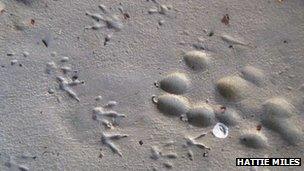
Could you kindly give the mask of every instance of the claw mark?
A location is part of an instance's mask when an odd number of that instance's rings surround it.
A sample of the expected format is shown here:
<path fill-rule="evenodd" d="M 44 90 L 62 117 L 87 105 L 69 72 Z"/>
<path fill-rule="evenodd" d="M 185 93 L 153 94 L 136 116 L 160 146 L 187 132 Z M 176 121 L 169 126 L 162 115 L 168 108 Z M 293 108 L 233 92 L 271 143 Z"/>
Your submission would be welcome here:
<path fill-rule="evenodd" d="M 116 106 L 117 104 L 117 102 L 115 101 L 110 101 L 104 106 L 107 108 L 111 108 Z"/>
<path fill-rule="evenodd" d="M 199 148 L 204 149 L 211 150 L 211 148 L 202 143 L 197 142 L 196 140 L 197 140 L 207 135 L 207 133 L 204 133 L 202 134 L 192 138 L 188 137 L 184 138 L 186 139 L 186 143 L 185 147 L 188 148 L 192 146 L 195 146 Z M 188 153 L 187 154 L 190 160 L 192 161 L 194 159 L 194 155 L 192 150 L 190 149 L 188 149 Z"/>
<path fill-rule="evenodd" d="M 69 86 L 75 86 L 83 83 L 83 82 L 77 79 L 75 80 L 74 80 L 68 83 Z"/>
<path fill-rule="evenodd" d="M 101 142 L 109 147 L 113 152 L 113 153 L 117 153 L 118 155 L 122 157 L 122 154 L 120 150 L 112 141 L 113 140 L 118 140 L 129 136 L 125 134 L 108 134 L 102 133 Z"/>
<path fill-rule="evenodd" d="M 106 27 L 106 25 L 99 23 L 95 23 L 94 25 L 90 26 L 86 26 L 85 29 L 91 29 L 96 30 Z"/>
<path fill-rule="evenodd" d="M 105 127 L 112 129 L 113 128 L 113 124 L 107 120 L 106 119 L 102 119 L 101 122 L 104 126 L 105 124 Z"/>
<path fill-rule="evenodd" d="M 105 19 L 99 14 L 95 14 L 88 12 L 86 12 L 86 15 L 90 16 L 91 18 L 97 21 L 101 21 Z"/>
<path fill-rule="evenodd" d="M 187 145 L 192 146 L 196 146 L 202 149 L 206 149 L 211 150 L 211 148 L 202 143 L 197 142 L 196 140 L 200 138 L 205 136 L 207 133 L 205 133 L 203 134 L 198 136 L 194 138 L 187 137 L 186 139 L 187 143 Z"/>
<path fill-rule="evenodd" d="M 47 74 L 51 74 L 53 70 L 55 70 L 57 67 L 55 62 L 48 62 L 46 65 L 46 72 Z"/>
<path fill-rule="evenodd" d="M 166 162 L 162 164 L 167 168 L 171 169 L 173 166 L 174 165 L 170 162 Z"/>
<path fill-rule="evenodd" d="M 188 154 L 189 159 L 192 161 L 193 161 L 194 157 L 193 151 L 189 149 L 187 154 Z"/>
<path fill-rule="evenodd" d="M 251 43 L 246 43 L 242 41 L 232 37 L 228 35 L 222 35 L 221 38 L 222 40 L 230 44 L 231 45 L 240 45 L 249 47 L 253 48 L 255 47 L 250 44 Z"/>
<path fill-rule="evenodd" d="M 201 138 L 207 135 L 207 133 L 204 133 L 194 138 L 194 140 L 200 139 Z"/>
<path fill-rule="evenodd" d="M 165 154 L 164 154 L 161 156 L 172 159 L 175 159 L 179 156 L 175 153 L 171 153 L 173 152 Z"/>
<path fill-rule="evenodd" d="M 72 86 L 74 86 L 85 83 L 82 81 L 78 80 L 78 76 L 73 76 L 71 79 L 67 77 L 61 76 L 63 71 L 63 73 L 63 74 L 67 74 L 67 73 L 72 71 L 71 67 L 67 66 L 63 66 L 59 68 L 57 67 L 56 63 L 52 61 L 53 62 L 48 62 L 46 65 L 46 73 L 48 74 L 52 74 L 56 76 L 56 79 L 59 83 L 59 88 L 64 91 L 71 97 L 78 101 L 79 102 L 80 100 L 78 96 L 71 87 Z M 62 57 L 61 62 L 68 62 L 69 58 L 67 57 Z M 53 94 L 56 93 L 52 90 L 48 92 L 51 94 Z M 58 101 L 59 103 L 60 101 L 59 97 L 55 95 Z M 62 72 L 59 73 L 59 71 L 62 71 Z M 56 54 L 55 51 L 54 54 Z M 56 70 L 59 69 L 61 70 Z"/>
<path fill-rule="evenodd" d="M 98 7 L 102 10 L 102 12 L 106 14 L 107 12 L 108 14 L 108 10 L 105 5 L 100 4 Z"/>
<path fill-rule="evenodd" d="M 87 29 L 94 29 L 96 30 L 101 28 L 106 27 L 110 29 L 115 29 L 116 31 L 120 31 L 123 27 L 123 25 L 119 18 L 115 15 L 110 15 L 109 16 L 108 11 L 104 5 L 99 5 L 98 7 L 102 10 L 103 14 L 108 14 L 105 16 L 100 15 L 102 14 L 95 13 L 95 14 L 88 12 L 86 12 L 86 15 L 89 16 L 97 22 L 93 26 L 89 26 L 85 28 Z M 100 21 L 104 22 L 104 24 L 99 23 Z"/>
<path fill-rule="evenodd" d="M 61 76 L 58 76 L 56 77 L 59 82 L 60 88 L 66 92 L 73 98 L 75 99 L 79 102 L 80 100 L 77 95 L 69 86 L 71 84 L 76 84 L 72 82 L 73 83 L 69 83 L 66 78 L 65 78 Z"/>
<path fill-rule="evenodd" d="M 93 113 L 97 116 L 106 117 L 112 117 L 114 122 L 116 122 L 117 117 L 118 118 L 122 118 L 120 117 L 124 118 L 127 117 L 123 114 L 121 114 L 115 111 L 111 110 L 107 111 L 103 109 L 105 108 L 101 107 L 96 107 L 93 109 Z"/>
<path fill-rule="evenodd" d="M 9 170 L 14 170 L 25 171 L 29 171 L 29 168 L 28 167 L 24 165 L 20 165 L 14 162 L 11 158 L 12 157 L 9 157 L 9 161 L 7 162 L 5 162 L 5 166 L 9 168 L 11 169 Z"/>
<path fill-rule="evenodd" d="M 106 107 L 95 107 L 93 110 L 93 119 L 96 120 L 100 120 L 103 125 L 107 128 L 108 128 L 112 129 L 114 125 L 118 125 L 117 120 L 119 118 L 124 118 L 127 116 L 123 114 L 121 114 L 113 110 L 108 110 L 108 108 L 111 108 L 117 105 L 117 102 L 115 101 L 110 101 L 104 106 Z M 105 117 L 109 117 L 112 118 L 112 122 L 111 122 L 107 119 L 103 118 Z"/>
<path fill-rule="evenodd" d="M 165 154 L 163 154 L 159 148 L 155 146 L 152 146 L 151 149 L 151 154 L 152 152 L 151 158 L 155 160 L 157 160 L 161 157 L 169 158 L 170 159 L 174 159 L 178 158 L 178 155 L 177 154 L 173 152 L 169 152 Z M 170 144 L 168 144 L 168 143 L 163 146 L 165 146 L 172 145 L 170 141 Z"/>
<path fill-rule="evenodd" d="M 178 154 L 173 152 L 163 153 L 161 152 L 163 151 L 156 146 L 152 146 L 151 149 L 151 154 L 152 152 L 151 158 L 155 160 L 157 160 L 161 158 L 174 159 L 178 158 Z M 174 165 L 170 162 L 164 162 L 163 165 L 167 168 L 172 168 L 173 166 Z M 163 147 L 167 147 L 173 145 L 174 143 L 174 141 L 170 141 L 168 142 L 164 145 L 163 146 Z"/>

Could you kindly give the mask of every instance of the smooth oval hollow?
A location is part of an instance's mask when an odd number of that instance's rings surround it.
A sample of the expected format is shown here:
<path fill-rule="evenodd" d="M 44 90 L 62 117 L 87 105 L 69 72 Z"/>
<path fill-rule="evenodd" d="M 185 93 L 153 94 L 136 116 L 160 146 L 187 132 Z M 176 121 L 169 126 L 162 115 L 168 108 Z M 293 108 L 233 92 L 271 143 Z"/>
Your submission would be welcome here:
<path fill-rule="evenodd" d="M 274 97 L 264 102 L 262 106 L 263 106 L 264 114 L 264 119 L 271 119 L 276 117 L 277 118 L 288 118 L 292 116 L 293 116 L 296 111 L 295 107 L 286 100 L 284 98 L 278 97 Z"/>
<path fill-rule="evenodd" d="M 263 125 L 280 134 L 281 137 L 290 144 L 293 145 L 295 145 L 303 139 L 303 133 L 297 128 L 293 122 L 286 118 L 273 118 L 266 120 L 262 120 Z"/>
<path fill-rule="evenodd" d="M 233 109 L 229 108 L 222 111 L 221 110 L 216 112 L 216 117 L 220 122 L 225 124 L 229 126 L 233 126 L 237 124 L 239 122 L 240 118 L 239 114 Z"/>
<path fill-rule="evenodd" d="M 219 92 L 222 96 L 228 100 L 236 101 L 239 100 L 243 99 L 248 93 L 248 92 L 250 89 L 250 87 L 247 81 L 243 79 L 238 76 L 230 76 L 222 78 L 221 79 L 217 81 L 216 86 Z"/>
<path fill-rule="evenodd" d="M 186 75 L 182 73 L 174 73 L 167 76 L 160 81 L 160 88 L 169 93 L 176 94 L 181 94 L 186 93 L 187 89 L 188 90 L 190 83 L 188 82 L 190 82 Z"/>
<path fill-rule="evenodd" d="M 207 69 L 210 63 L 210 58 L 208 54 L 204 52 L 195 50 L 191 51 L 190 51 L 186 53 L 185 52 L 184 58 L 184 62 L 185 60 L 186 65 L 194 70 L 198 71 L 202 71 Z"/>
<path fill-rule="evenodd" d="M 187 116 L 188 122 L 192 125 L 200 127 L 206 127 L 211 125 L 214 121 L 214 119 L 215 117 L 213 108 L 209 105 L 205 103 L 197 105 L 192 108 L 187 112 Z"/>
<path fill-rule="evenodd" d="M 242 76 L 242 77 L 248 81 L 253 83 L 254 84 L 258 86 L 262 86 L 265 85 L 265 80 L 266 78 L 262 70 L 259 69 L 252 66 L 246 66 L 241 70 Z"/>
<path fill-rule="evenodd" d="M 246 146 L 252 148 L 257 148 L 255 149 L 264 148 L 267 146 L 267 140 L 265 136 L 259 133 L 260 134 L 256 133 L 248 133 L 241 135 L 240 140 L 241 143 Z"/>
<path fill-rule="evenodd" d="M 170 94 L 166 94 L 158 97 L 157 106 L 158 109 L 164 114 L 175 116 L 179 116 L 188 112 L 189 108 L 189 104 L 188 100 L 184 97 L 176 95 Z"/>

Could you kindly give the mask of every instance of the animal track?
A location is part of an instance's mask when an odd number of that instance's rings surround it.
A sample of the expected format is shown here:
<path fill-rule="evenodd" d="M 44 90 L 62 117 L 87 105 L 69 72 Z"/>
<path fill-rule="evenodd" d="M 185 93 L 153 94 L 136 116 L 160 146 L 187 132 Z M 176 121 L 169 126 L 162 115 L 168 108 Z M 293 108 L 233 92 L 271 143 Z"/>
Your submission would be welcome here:
<path fill-rule="evenodd" d="M 117 153 L 118 155 L 122 157 L 122 154 L 120 150 L 112 141 L 113 140 L 117 140 L 128 137 L 128 135 L 124 134 L 110 134 L 102 133 L 101 142 L 109 147 L 110 147 L 110 149 L 114 152 L 112 153 Z"/>
<path fill-rule="evenodd" d="M 294 116 L 294 114 L 296 111 L 295 107 L 284 99 L 282 98 L 276 97 L 268 100 L 263 103 L 263 110 L 264 112 L 261 118 L 262 123 L 267 127 L 279 133 L 282 137 L 284 139 L 287 141 L 291 144 L 296 144 L 300 141 L 301 134 L 298 128 L 292 123 L 290 119 Z"/>
<path fill-rule="evenodd" d="M 93 117 L 92 115 L 93 120 L 96 120 L 101 122 L 105 127 L 110 129 L 114 129 L 117 124 L 118 126 L 118 122 L 117 120 L 121 118 L 125 118 L 127 116 L 126 115 L 119 113 L 111 109 L 118 104 L 117 103 L 116 101 L 110 101 L 103 107 L 95 107 L 93 110 Z M 113 140 L 120 140 L 120 139 L 128 137 L 128 135 L 124 134 L 120 134 L 116 133 L 112 134 L 104 133 L 105 132 L 102 133 L 101 142 L 105 145 L 106 145 L 115 153 L 122 157 L 122 153 L 120 149 L 111 141 Z M 108 119 L 111 118 L 111 121 Z"/>
<path fill-rule="evenodd" d="M 244 99 L 248 94 L 249 89 L 250 91 L 250 84 L 245 80 L 238 76 L 230 76 L 222 78 L 221 79 L 217 81 L 216 86 L 219 92 L 225 99 L 234 101 L 238 101 Z"/>
<path fill-rule="evenodd" d="M 103 5 L 99 5 L 98 7 L 99 7 L 103 14 L 86 12 L 86 15 L 91 17 L 91 18 L 95 20 L 95 24 L 91 26 L 86 27 L 86 29 L 92 29 L 97 30 L 103 28 L 107 27 L 105 28 L 113 29 L 117 31 L 119 31 L 123 28 L 123 24 L 117 15 L 113 14 L 110 14 L 110 12 L 107 8 L 107 7 Z M 102 22 L 104 23 L 99 23 Z"/>
<path fill-rule="evenodd" d="M 194 160 L 194 155 L 192 150 L 191 149 L 192 146 L 195 146 L 202 149 L 211 150 L 211 148 L 202 143 L 196 141 L 199 139 L 207 135 L 207 133 L 205 133 L 198 136 L 194 137 L 185 137 L 186 142 L 187 143 L 183 146 L 188 149 L 188 153 L 187 154 L 190 160 Z"/>
<path fill-rule="evenodd" d="M 174 152 L 168 152 L 164 153 L 162 152 L 163 150 L 156 146 L 152 146 L 151 149 L 151 158 L 155 160 L 166 159 L 174 159 L 178 158 L 178 154 L 177 154 Z M 164 167 L 168 168 L 172 168 L 173 166 L 173 164 L 172 163 L 168 161 L 164 161 L 163 163 Z M 162 147 L 164 147 L 168 146 L 168 144 L 167 144 Z"/>
<path fill-rule="evenodd" d="M 196 71 L 202 71 L 206 70 L 209 66 L 211 61 L 210 55 L 209 55 L 205 52 L 194 50 L 192 51 L 186 52 L 184 55 L 184 60 L 188 67 L 189 67 Z"/>
<path fill-rule="evenodd" d="M 95 107 L 93 110 L 93 116 L 92 116 L 94 120 L 96 120 L 101 121 L 103 125 L 104 125 L 108 128 L 112 129 L 114 125 L 116 125 L 118 124 L 117 120 L 120 118 L 122 118 L 127 117 L 123 114 L 121 114 L 113 110 L 107 108 L 110 108 L 117 104 L 118 103 L 114 101 L 110 101 L 105 107 Z M 111 122 L 106 118 L 111 118 L 112 120 L 112 122 Z"/>
<path fill-rule="evenodd" d="M 64 91 L 71 97 L 79 102 L 80 100 L 77 94 L 72 88 L 74 86 L 85 83 L 82 81 L 78 80 L 78 76 L 74 73 L 70 78 L 68 74 L 72 72 L 72 70 L 70 66 L 64 64 L 68 62 L 69 58 L 67 57 L 62 57 L 60 61 L 61 61 L 62 64 L 59 64 L 59 68 L 58 65 L 54 61 L 48 62 L 46 65 L 46 73 L 55 77 L 59 84 L 59 88 Z M 53 94 L 55 90 L 51 89 L 49 91 L 50 94 Z"/>
<path fill-rule="evenodd" d="M 239 124 L 241 118 L 236 110 L 217 104 L 213 104 L 202 102 L 193 105 L 191 101 L 182 95 L 190 89 L 190 81 L 184 73 L 176 72 L 166 76 L 156 85 L 169 94 L 164 94 L 153 98 L 153 100 L 160 112 L 168 116 L 178 116 L 192 125 L 198 127 L 207 127 L 215 123 L 216 120 L 231 127 Z M 243 100 L 251 98 L 253 94 L 257 93 L 260 89 L 267 88 L 267 78 L 263 71 L 252 66 L 246 66 L 240 70 L 240 73 L 224 77 L 218 80 L 215 85 L 218 93 L 229 103 L 241 103 Z M 296 108 L 283 98 L 272 98 L 261 104 L 263 111 L 261 118 L 261 121 L 264 126 L 278 133 L 290 144 L 297 144 L 301 139 L 301 131 L 292 122 Z M 203 71 L 207 70 L 212 59 L 207 53 L 195 50 L 184 53 L 183 58 L 187 66 L 196 71 Z M 250 148 L 264 148 L 268 147 L 268 141 L 263 132 L 259 132 L 261 128 L 255 128 L 252 130 L 248 130 L 242 133 L 239 138 L 240 143 Z M 222 39 L 227 42 L 233 44 L 246 46 L 250 46 L 250 44 L 244 43 L 225 35 Z M 206 146 L 194 143 L 196 142 L 188 138 L 189 144 L 199 145 L 202 147 L 206 148 Z M 194 156 L 190 150 L 189 154 L 190 158 Z M 225 137 L 228 135 L 224 135 L 220 137 Z"/>
<path fill-rule="evenodd" d="M 5 166 L 9 168 L 9 170 L 15 170 L 24 171 L 28 171 L 30 170 L 27 166 L 19 164 L 18 164 L 9 157 L 9 161 L 7 162 L 5 162 Z"/>

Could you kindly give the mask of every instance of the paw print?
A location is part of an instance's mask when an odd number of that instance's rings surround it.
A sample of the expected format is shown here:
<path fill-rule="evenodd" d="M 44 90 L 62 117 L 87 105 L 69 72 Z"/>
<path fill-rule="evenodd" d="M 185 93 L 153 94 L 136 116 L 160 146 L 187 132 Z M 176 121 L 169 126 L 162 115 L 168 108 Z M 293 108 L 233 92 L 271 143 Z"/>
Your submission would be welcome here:
<path fill-rule="evenodd" d="M 296 113 L 296 108 L 283 97 L 277 97 L 269 98 L 270 94 L 266 97 L 269 86 L 269 82 L 263 70 L 257 68 L 253 66 L 245 66 L 237 73 L 232 74 L 219 79 L 215 84 L 216 92 L 219 97 L 218 102 L 212 102 L 215 104 L 210 104 L 208 100 L 193 104 L 184 94 L 191 90 L 191 82 L 188 76 L 180 71 L 169 74 L 154 84 L 167 93 L 157 96 L 153 95 L 152 100 L 160 112 L 167 116 L 179 117 L 184 121 L 195 127 L 207 127 L 213 125 L 217 121 L 230 127 L 239 126 L 241 118 L 237 111 L 243 111 L 242 109 L 247 107 L 246 103 L 252 102 L 257 105 L 263 98 L 267 98 L 260 106 L 256 113 L 260 115 L 260 123 L 255 127 L 251 129 L 246 128 L 239 137 L 240 143 L 250 148 L 264 148 L 268 147 L 268 140 L 261 129 L 262 125 L 280 134 L 282 138 L 286 140 L 290 144 L 296 144 L 300 142 L 302 135 L 300 130 L 292 121 L 297 117 L 293 114 Z M 194 72 L 203 72 L 207 70 L 213 62 L 213 57 L 205 51 L 192 50 L 183 54 L 183 59 L 186 65 Z M 245 43 L 226 35 L 221 36 L 222 40 L 232 45 L 251 47 L 250 43 Z M 258 96 L 259 92 L 265 92 L 266 96 Z M 227 104 L 232 107 L 227 107 L 221 103 Z M 242 118 L 246 120 L 246 113 Z M 246 105 L 242 106 L 243 102 Z"/>

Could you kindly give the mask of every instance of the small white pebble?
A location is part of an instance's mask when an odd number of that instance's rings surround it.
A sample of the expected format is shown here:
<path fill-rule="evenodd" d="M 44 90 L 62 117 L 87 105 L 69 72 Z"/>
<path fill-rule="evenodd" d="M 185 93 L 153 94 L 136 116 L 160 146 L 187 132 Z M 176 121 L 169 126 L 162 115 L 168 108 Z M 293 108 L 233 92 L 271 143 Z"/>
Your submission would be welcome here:
<path fill-rule="evenodd" d="M 165 14 L 168 10 L 167 6 L 163 5 L 161 5 L 159 11 L 160 14 Z"/>
<path fill-rule="evenodd" d="M 63 62 L 68 62 L 69 61 L 69 57 L 65 57 L 67 56 L 63 57 L 62 57 L 60 61 Z"/>
<path fill-rule="evenodd" d="M 155 7 L 148 10 L 149 15 L 150 14 L 158 13 L 159 12 L 157 8 Z"/>
<path fill-rule="evenodd" d="M 16 60 L 11 60 L 11 65 L 16 65 L 14 64 L 18 63 L 18 60 L 14 59 Z"/>
<path fill-rule="evenodd" d="M 54 94 L 55 92 L 56 91 L 52 88 L 49 88 L 48 93 L 50 94 Z"/>
<path fill-rule="evenodd" d="M 71 67 L 67 66 L 63 66 L 62 68 L 61 66 L 61 70 L 65 73 L 71 72 L 72 68 L 71 70 Z"/>
<path fill-rule="evenodd" d="M 7 56 L 14 56 L 16 54 L 14 52 L 11 52 L 7 53 Z"/>
<path fill-rule="evenodd" d="M 106 6 L 102 4 L 101 3 L 98 7 L 104 12 L 108 11 L 107 10 Z"/>
<path fill-rule="evenodd" d="M 287 86 L 288 91 L 289 90 L 290 90 L 294 89 L 290 86 Z"/>
<path fill-rule="evenodd" d="M 118 103 L 115 101 L 109 101 L 106 105 L 105 107 L 111 108 L 112 107 L 116 106 Z"/>
<path fill-rule="evenodd" d="M 165 22 L 165 20 L 161 20 L 157 23 L 159 23 L 159 25 L 163 25 Z"/>
<path fill-rule="evenodd" d="M 57 52 L 51 52 L 51 56 L 53 57 L 57 56 Z"/>
<path fill-rule="evenodd" d="M 0 12 L 2 12 L 5 8 L 5 4 L 4 3 L 0 1 Z"/>
<path fill-rule="evenodd" d="M 101 97 L 100 95 L 96 97 L 95 100 L 98 101 L 102 100 L 102 95 Z"/>
<path fill-rule="evenodd" d="M 29 52 L 25 51 L 24 50 L 23 55 L 24 57 L 28 57 L 29 56 Z"/>

